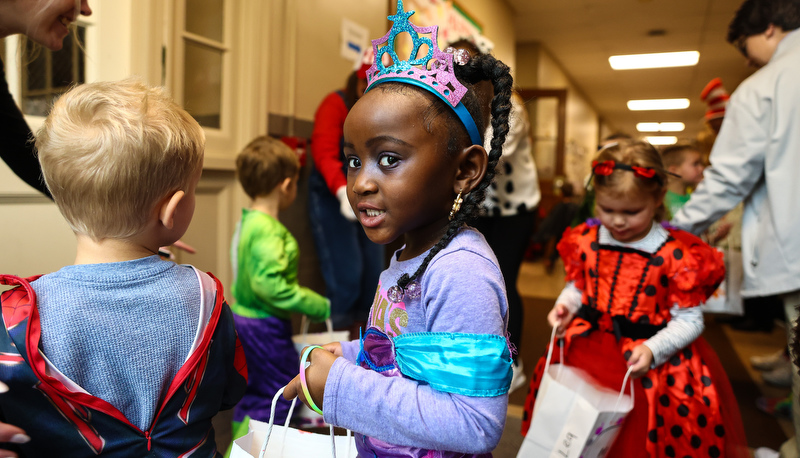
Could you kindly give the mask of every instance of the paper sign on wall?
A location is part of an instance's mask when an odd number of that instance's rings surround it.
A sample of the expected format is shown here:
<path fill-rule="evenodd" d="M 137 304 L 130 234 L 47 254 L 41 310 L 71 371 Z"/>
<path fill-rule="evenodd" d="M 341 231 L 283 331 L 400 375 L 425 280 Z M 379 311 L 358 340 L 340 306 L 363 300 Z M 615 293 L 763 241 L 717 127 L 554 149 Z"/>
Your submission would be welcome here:
<path fill-rule="evenodd" d="M 341 42 L 341 56 L 346 59 L 353 62 L 360 60 L 362 52 L 369 43 L 368 38 L 369 32 L 367 28 L 344 18 L 342 19 Z"/>

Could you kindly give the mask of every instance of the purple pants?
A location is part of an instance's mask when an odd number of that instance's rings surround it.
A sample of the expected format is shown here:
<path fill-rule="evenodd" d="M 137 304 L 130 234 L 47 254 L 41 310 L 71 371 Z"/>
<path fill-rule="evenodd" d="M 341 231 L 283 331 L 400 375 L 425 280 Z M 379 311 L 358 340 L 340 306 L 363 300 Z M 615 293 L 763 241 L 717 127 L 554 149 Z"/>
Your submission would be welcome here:
<path fill-rule="evenodd" d="M 234 321 L 239 338 L 243 346 L 248 368 L 248 383 L 244 396 L 234 409 L 233 421 L 242 421 L 247 414 L 253 419 L 265 422 L 269 421 L 272 400 L 276 392 L 299 374 L 299 356 L 293 344 L 291 321 L 273 317 L 265 318 L 247 318 L 234 314 Z M 291 403 L 280 398 L 276 408 L 275 424 L 284 424 Z"/>

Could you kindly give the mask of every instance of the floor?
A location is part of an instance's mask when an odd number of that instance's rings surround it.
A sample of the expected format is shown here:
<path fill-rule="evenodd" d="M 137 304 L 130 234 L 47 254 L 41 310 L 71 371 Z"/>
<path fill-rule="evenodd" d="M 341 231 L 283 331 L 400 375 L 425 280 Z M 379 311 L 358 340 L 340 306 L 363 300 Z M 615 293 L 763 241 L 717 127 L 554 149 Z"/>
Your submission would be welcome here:
<path fill-rule="evenodd" d="M 739 404 L 750 448 L 766 447 L 777 450 L 791 433 L 792 426 L 791 421 L 781 420 L 762 412 L 755 407 L 755 400 L 759 397 L 782 397 L 788 394 L 788 389 L 775 388 L 763 383 L 759 373 L 751 368 L 748 361 L 751 356 L 770 353 L 785 346 L 785 329 L 777 325 L 771 333 L 734 331 L 727 324 L 718 324 L 714 316 L 707 316 L 707 327 L 704 336 L 714 348 L 727 372 Z M 563 267 L 557 264 L 551 273 L 546 272 L 543 265 L 537 262 L 523 262 L 518 285 L 524 300 L 524 328 L 526 332 L 519 352 L 529 379 L 537 360 L 542 353 L 549 338 L 546 321 L 546 315 L 564 285 Z M 507 422 L 501 442 L 493 454 L 495 458 L 515 458 L 523 439 L 520 432 L 523 405 L 527 389 L 522 388 L 510 394 Z M 215 420 L 218 444 L 226 444 L 230 439 L 230 411 L 220 414 Z"/>

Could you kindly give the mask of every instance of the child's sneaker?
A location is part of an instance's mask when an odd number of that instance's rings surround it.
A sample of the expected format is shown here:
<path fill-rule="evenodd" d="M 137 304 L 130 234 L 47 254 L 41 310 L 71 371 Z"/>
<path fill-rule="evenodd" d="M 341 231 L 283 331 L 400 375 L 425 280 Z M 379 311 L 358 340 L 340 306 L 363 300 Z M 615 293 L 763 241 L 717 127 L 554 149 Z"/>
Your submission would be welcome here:
<path fill-rule="evenodd" d="M 792 386 L 792 378 L 795 368 L 791 362 L 787 362 L 786 364 L 782 364 L 769 371 L 762 373 L 762 378 L 764 382 L 770 385 L 783 388 L 788 388 Z"/>
<path fill-rule="evenodd" d="M 765 447 L 760 447 L 754 451 L 754 458 L 779 458 L 780 454 L 776 451 Z"/>
<path fill-rule="evenodd" d="M 756 356 L 750 357 L 750 362 L 752 367 L 757 370 L 770 371 L 782 365 L 791 364 L 790 360 L 786 354 L 786 349 L 784 348 L 772 354 Z"/>

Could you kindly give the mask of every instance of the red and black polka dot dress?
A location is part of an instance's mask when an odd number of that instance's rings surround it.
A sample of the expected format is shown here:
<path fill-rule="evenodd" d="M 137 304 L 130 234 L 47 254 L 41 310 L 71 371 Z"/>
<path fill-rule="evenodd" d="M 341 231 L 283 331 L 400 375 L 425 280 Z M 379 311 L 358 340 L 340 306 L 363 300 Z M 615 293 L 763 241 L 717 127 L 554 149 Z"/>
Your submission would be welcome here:
<path fill-rule="evenodd" d="M 558 247 L 565 264 L 566 276 L 583 293 L 581 309 L 569 325 L 563 340 L 565 364 L 583 368 L 603 385 L 619 391 L 627 366 L 626 361 L 632 350 L 664 327 L 671 317 L 670 307 L 696 307 L 710 296 L 724 277 L 724 265 L 720 254 L 696 237 L 683 231 L 668 228 L 666 240 L 652 253 L 615 245 L 599 244 L 599 226 L 583 224 L 566 231 Z M 742 450 L 741 444 L 731 447 L 729 430 L 743 431 L 736 404 L 729 408 L 730 384 L 712 349 L 700 338 L 675 354 L 667 361 L 635 381 L 634 406 L 608 457 L 719 457 L 734 456 L 730 449 Z M 522 432 L 527 433 L 536 396 L 544 369 L 543 357 L 534 372 L 525 405 Z M 557 350 L 553 355 L 553 362 L 560 362 Z M 742 434 L 735 434 L 739 442 L 745 442 Z"/>

